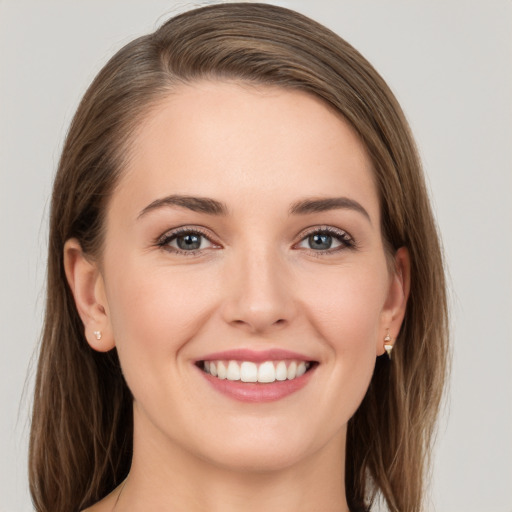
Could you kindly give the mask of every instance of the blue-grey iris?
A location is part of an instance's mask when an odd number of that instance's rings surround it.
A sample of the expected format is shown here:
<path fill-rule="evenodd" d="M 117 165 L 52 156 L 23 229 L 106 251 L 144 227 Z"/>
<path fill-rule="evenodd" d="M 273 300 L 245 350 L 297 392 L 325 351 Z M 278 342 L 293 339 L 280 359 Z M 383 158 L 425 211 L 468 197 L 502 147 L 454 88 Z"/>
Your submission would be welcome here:
<path fill-rule="evenodd" d="M 313 249 L 324 250 L 329 249 L 332 245 L 332 236 L 325 234 L 317 233 L 308 237 L 309 246 Z"/>
<path fill-rule="evenodd" d="M 201 236 L 194 234 L 185 234 L 187 235 L 178 236 L 176 239 L 177 245 L 180 249 L 185 250 L 195 250 L 200 248 L 201 244 Z"/>

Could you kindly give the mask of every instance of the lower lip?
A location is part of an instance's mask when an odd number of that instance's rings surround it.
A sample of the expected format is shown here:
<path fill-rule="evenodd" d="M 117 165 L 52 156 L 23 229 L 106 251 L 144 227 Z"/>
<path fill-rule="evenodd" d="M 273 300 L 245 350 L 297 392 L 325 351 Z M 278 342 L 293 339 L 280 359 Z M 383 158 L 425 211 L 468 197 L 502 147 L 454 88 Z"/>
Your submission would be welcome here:
<path fill-rule="evenodd" d="M 240 381 L 232 381 L 225 379 L 216 378 L 209 374 L 198 368 L 202 375 L 213 388 L 223 394 L 235 400 L 246 402 L 266 402 L 277 401 L 298 391 L 304 387 L 309 381 L 316 368 L 316 364 L 301 376 L 291 380 L 277 381 L 270 383 L 247 383 Z"/>

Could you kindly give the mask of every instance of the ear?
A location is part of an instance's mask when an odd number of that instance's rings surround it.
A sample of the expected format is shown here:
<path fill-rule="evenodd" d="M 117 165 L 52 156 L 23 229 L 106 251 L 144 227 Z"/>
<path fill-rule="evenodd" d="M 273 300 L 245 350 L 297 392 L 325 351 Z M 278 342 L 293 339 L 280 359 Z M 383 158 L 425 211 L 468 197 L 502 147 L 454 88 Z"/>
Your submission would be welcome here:
<path fill-rule="evenodd" d="M 84 325 L 87 342 L 94 350 L 105 352 L 111 350 L 115 345 L 110 322 L 103 278 L 97 264 L 86 257 L 77 239 L 68 239 L 64 246 L 64 266 L 67 280 L 72 292 L 79 315 Z"/>
<path fill-rule="evenodd" d="M 384 352 L 384 343 L 394 344 L 400 330 L 405 315 L 408 297 L 410 290 L 410 257 L 407 248 L 402 247 L 396 251 L 394 259 L 394 272 L 392 273 L 385 304 L 382 312 L 379 338 L 377 342 L 377 354 L 381 356 Z M 389 334 L 391 341 L 383 341 L 387 334 Z"/>

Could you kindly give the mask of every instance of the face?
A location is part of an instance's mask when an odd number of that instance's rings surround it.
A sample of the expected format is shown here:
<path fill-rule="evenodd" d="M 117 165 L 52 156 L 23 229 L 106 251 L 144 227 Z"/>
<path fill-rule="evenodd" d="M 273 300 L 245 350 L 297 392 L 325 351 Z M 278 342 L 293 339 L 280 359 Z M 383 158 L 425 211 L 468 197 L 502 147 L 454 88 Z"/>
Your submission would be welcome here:
<path fill-rule="evenodd" d="M 258 469 L 290 466 L 333 448 L 341 453 L 347 422 L 359 405 L 369 385 L 377 355 L 382 354 L 385 331 L 398 332 L 404 309 L 403 283 L 399 275 L 391 272 L 380 229 L 379 202 L 370 161 L 364 148 L 348 124 L 318 99 L 301 92 L 233 83 L 203 82 L 177 89 L 148 116 L 134 140 L 131 160 L 108 207 L 104 251 L 89 302 L 101 305 L 84 320 L 90 343 L 101 351 L 116 345 L 127 384 L 133 393 L 136 445 L 150 451 L 151 440 L 158 440 L 159 451 L 178 451 L 220 466 Z M 101 343 L 91 333 L 100 327 L 104 334 Z"/>

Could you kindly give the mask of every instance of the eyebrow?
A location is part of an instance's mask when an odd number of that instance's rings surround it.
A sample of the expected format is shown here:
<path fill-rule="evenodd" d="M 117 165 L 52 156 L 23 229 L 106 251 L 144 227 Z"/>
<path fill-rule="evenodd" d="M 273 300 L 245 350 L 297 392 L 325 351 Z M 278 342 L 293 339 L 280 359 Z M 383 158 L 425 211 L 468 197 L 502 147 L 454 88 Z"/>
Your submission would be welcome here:
<path fill-rule="evenodd" d="M 171 207 L 175 206 L 188 209 L 192 211 L 214 215 L 226 216 L 228 212 L 228 208 L 224 203 L 210 198 L 181 195 L 171 195 L 157 199 L 144 208 L 138 215 L 138 219 L 152 211 L 164 207 Z M 335 198 L 307 199 L 303 199 L 292 204 L 289 210 L 289 214 L 296 215 L 304 215 L 338 209 L 346 209 L 353 210 L 362 214 L 371 224 L 371 219 L 365 208 L 358 202 L 352 199 L 345 197 L 333 197 Z"/>
<path fill-rule="evenodd" d="M 139 219 L 143 216 L 152 211 L 163 207 L 176 206 L 188 209 L 197 212 L 215 215 L 226 215 L 228 210 L 225 204 L 213 199 L 208 198 L 180 195 L 172 195 L 157 199 L 144 208 L 139 214 L 137 218 Z"/>
<path fill-rule="evenodd" d="M 338 209 L 346 209 L 353 210 L 363 215 L 371 223 L 371 219 L 366 209 L 358 202 L 352 199 L 345 197 L 332 197 L 334 198 L 306 199 L 295 202 L 290 208 L 289 213 L 291 214 L 302 215 Z"/>

